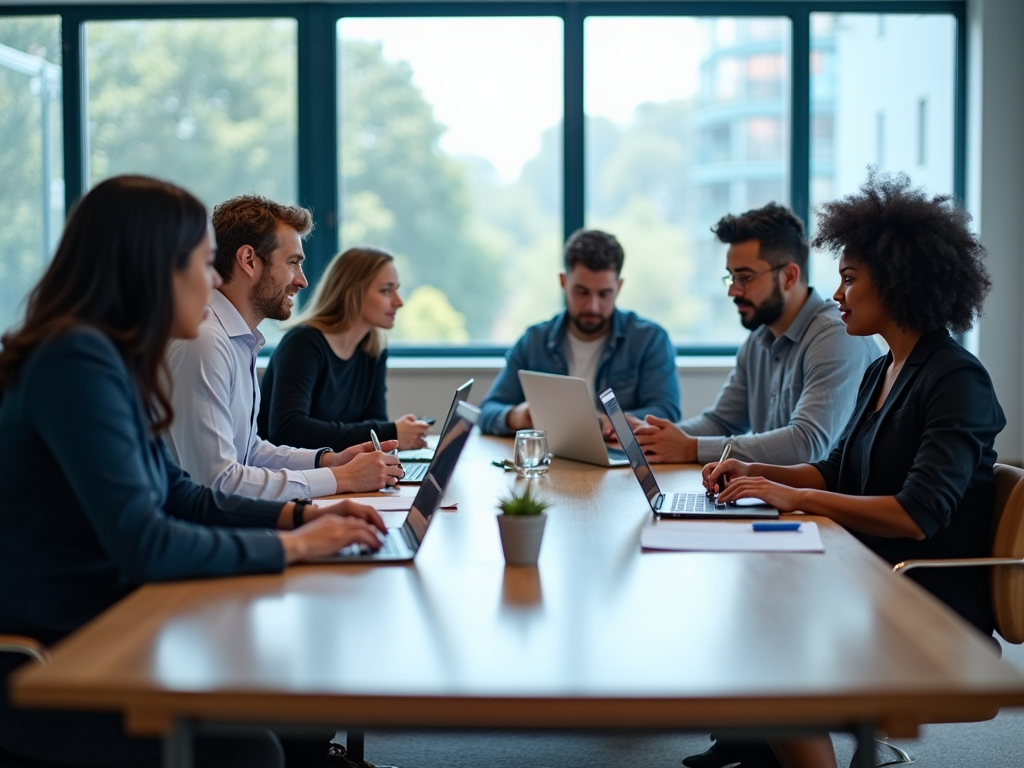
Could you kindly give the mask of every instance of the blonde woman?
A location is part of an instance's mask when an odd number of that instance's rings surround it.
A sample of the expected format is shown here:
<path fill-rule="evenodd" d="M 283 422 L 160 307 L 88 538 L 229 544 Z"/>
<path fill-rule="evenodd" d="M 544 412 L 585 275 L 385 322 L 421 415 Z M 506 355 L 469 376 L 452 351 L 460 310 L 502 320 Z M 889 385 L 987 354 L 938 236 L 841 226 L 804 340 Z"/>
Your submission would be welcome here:
<path fill-rule="evenodd" d="M 294 327 L 285 335 L 272 356 L 261 385 L 262 403 L 258 417 L 258 433 L 275 443 L 308 448 L 331 447 L 335 452 L 368 440 L 372 428 L 380 439 L 398 439 L 400 450 L 423 448 L 429 425 L 410 414 L 393 421 L 388 420 L 386 404 L 386 341 L 384 331 L 393 327 L 397 311 L 401 306 L 398 275 L 391 254 L 372 248 L 350 248 L 333 259 L 317 287 L 308 309 L 294 321 Z"/>

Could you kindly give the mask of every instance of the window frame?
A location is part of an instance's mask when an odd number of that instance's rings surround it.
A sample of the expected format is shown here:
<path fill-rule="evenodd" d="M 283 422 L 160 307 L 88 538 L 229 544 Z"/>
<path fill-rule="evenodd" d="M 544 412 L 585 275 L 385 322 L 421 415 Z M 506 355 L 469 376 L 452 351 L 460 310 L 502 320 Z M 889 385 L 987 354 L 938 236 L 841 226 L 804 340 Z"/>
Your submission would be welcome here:
<path fill-rule="evenodd" d="M 477 0 L 466 2 L 374 2 L 231 4 L 188 4 L 160 2 L 118 5 L 38 4 L 0 7 L 0 16 L 60 16 L 63 54 L 63 133 L 65 208 L 68 212 L 85 190 L 87 154 L 84 24 L 94 21 L 183 19 L 294 18 L 298 27 L 298 195 L 300 204 L 312 208 L 318 225 L 305 245 L 310 282 L 317 280 L 336 251 L 341 198 L 337 170 L 338 103 L 336 22 L 347 17 L 437 17 L 556 16 L 563 20 L 564 115 L 563 120 L 563 236 L 585 225 L 584 20 L 590 16 L 787 16 L 791 22 L 790 111 L 790 207 L 804 222 L 809 221 L 811 128 L 810 67 L 810 14 L 835 13 L 950 15 L 956 20 L 954 76 L 953 195 L 962 206 L 966 195 L 967 47 L 966 0 L 781 0 L 776 2 L 756 0 L 607 0 L 562 1 Z M 393 345 L 391 356 L 492 357 L 506 353 L 505 345 L 481 343 L 473 346 Z M 684 356 L 735 355 L 736 346 L 677 345 L 677 354 Z"/>

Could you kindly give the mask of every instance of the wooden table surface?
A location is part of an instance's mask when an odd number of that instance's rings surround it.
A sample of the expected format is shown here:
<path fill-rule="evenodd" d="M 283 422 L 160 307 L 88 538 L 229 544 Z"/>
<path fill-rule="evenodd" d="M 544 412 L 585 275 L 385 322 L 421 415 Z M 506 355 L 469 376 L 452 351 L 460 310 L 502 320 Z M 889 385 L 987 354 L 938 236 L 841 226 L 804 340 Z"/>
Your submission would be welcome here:
<path fill-rule="evenodd" d="M 504 567 L 493 505 L 514 479 L 488 462 L 511 455 L 511 441 L 473 435 L 456 472 L 451 491 L 460 508 L 438 513 L 414 563 L 384 566 L 293 566 L 282 574 L 154 585 L 142 588 L 56 647 L 50 665 L 22 669 L 13 680 L 13 699 L 22 705 L 123 711 L 130 731 L 141 734 L 164 734 L 179 719 L 320 723 L 355 727 L 692 728 L 873 723 L 895 736 L 912 736 L 920 723 L 987 718 L 1003 706 L 1024 705 L 1024 678 L 996 656 L 988 642 L 908 579 L 901 578 L 839 527 L 820 519 L 825 554 L 711 553 L 641 553 L 637 539 L 651 513 L 629 469 L 603 469 L 559 459 L 538 485 L 552 503 L 538 568 Z M 697 469 L 655 468 L 666 490 L 698 489 Z"/>

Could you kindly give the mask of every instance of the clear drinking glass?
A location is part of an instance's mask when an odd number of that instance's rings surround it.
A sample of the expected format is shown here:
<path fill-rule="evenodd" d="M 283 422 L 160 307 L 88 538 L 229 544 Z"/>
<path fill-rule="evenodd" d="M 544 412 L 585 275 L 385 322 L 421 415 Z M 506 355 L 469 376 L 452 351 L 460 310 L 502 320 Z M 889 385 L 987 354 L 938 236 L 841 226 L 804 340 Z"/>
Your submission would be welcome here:
<path fill-rule="evenodd" d="M 546 432 L 542 430 L 520 430 L 516 433 L 514 453 L 514 467 L 517 474 L 523 477 L 531 477 L 541 475 L 547 472 L 550 465 Z"/>

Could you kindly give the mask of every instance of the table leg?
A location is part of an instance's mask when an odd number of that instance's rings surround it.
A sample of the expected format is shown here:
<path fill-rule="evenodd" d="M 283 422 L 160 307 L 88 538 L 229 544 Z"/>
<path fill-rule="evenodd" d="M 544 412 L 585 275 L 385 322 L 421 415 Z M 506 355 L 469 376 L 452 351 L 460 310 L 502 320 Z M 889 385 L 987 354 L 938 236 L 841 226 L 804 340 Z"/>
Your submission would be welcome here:
<path fill-rule="evenodd" d="M 354 762 L 360 762 L 364 760 L 364 731 L 360 730 L 346 730 L 346 751 L 350 760 Z"/>
<path fill-rule="evenodd" d="M 851 768 L 875 768 L 875 741 L 876 729 L 874 723 L 860 723 L 855 727 L 854 732 L 857 742 L 857 747 Z"/>
<path fill-rule="evenodd" d="M 171 731 L 163 739 L 163 758 L 162 762 L 163 768 L 193 768 L 194 763 L 192 726 L 188 721 L 178 720 Z"/>

